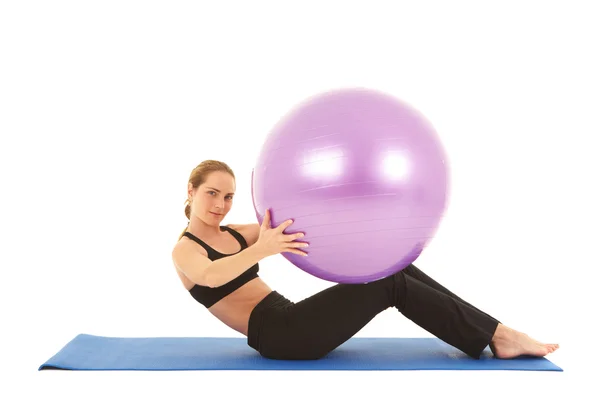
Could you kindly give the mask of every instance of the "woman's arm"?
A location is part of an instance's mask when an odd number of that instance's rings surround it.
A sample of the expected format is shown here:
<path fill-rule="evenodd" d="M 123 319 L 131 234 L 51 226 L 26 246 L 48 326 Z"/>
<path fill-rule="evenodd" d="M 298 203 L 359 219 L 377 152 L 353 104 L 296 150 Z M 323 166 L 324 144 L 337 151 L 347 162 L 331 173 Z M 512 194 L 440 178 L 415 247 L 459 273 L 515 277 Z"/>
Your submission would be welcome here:
<path fill-rule="evenodd" d="M 199 285 L 213 288 L 221 286 L 232 280 L 266 257 L 265 252 L 256 245 L 250 246 L 237 254 L 213 261 L 199 252 L 194 248 L 183 242 L 179 242 L 174 249 L 172 253 L 172 258 L 175 266 L 187 276 L 190 280 Z"/>

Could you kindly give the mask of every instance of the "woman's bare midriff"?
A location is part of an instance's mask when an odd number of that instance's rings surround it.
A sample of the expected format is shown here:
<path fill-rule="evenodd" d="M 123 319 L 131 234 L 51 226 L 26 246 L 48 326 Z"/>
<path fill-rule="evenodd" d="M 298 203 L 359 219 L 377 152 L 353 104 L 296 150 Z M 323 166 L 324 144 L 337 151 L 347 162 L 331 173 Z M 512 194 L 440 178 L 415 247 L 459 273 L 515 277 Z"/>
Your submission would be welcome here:
<path fill-rule="evenodd" d="M 231 328 L 247 336 L 248 334 L 248 324 L 251 312 L 257 304 L 269 294 L 273 290 L 259 277 L 253 279 L 208 308 L 208 311 L 225 324 Z M 236 240 L 232 245 L 231 239 L 224 236 L 224 242 L 219 246 L 212 243 L 208 244 L 216 250 L 225 254 L 232 254 L 239 249 L 239 245 Z M 186 291 L 188 291 L 196 284 L 185 276 L 180 270 L 175 267 L 178 275 Z M 191 245 L 205 256 L 207 256 L 206 250 L 190 240 L 188 245 Z M 186 236 L 180 240 L 189 240 Z"/>
<path fill-rule="evenodd" d="M 214 316 L 233 329 L 247 336 L 248 334 L 248 324 L 250 315 L 255 306 L 272 291 L 260 277 L 254 279 L 219 301 L 208 309 Z"/>

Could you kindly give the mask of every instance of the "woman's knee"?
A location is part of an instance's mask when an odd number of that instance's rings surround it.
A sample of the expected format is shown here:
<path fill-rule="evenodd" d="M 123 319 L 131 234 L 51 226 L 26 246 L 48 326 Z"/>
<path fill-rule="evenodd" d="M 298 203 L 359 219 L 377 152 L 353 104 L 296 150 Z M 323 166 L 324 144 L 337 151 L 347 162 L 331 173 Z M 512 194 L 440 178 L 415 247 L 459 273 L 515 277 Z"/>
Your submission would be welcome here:
<path fill-rule="evenodd" d="M 388 307 L 394 307 L 399 308 L 404 306 L 406 289 L 406 283 L 407 275 L 402 270 L 384 278 L 369 282 L 365 285 L 361 285 L 369 288 L 371 295 L 377 295 L 381 293 L 385 293 L 385 298 L 384 302 L 386 302 Z"/>
<path fill-rule="evenodd" d="M 400 270 L 402 271 L 397 272 L 390 277 L 392 282 L 391 296 L 392 306 L 398 308 L 399 310 L 403 310 L 405 305 L 406 294 L 407 288 L 407 276 L 408 276 L 404 270 Z"/>

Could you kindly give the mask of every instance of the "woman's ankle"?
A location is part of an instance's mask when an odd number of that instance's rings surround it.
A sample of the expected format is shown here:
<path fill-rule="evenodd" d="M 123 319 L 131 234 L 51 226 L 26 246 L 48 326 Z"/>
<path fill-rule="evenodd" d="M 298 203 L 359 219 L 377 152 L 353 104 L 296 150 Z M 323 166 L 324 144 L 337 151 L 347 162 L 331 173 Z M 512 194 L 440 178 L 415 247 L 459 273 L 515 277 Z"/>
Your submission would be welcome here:
<path fill-rule="evenodd" d="M 492 338 L 492 342 L 494 342 L 498 340 L 506 339 L 509 335 L 511 331 L 511 329 L 504 325 L 500 323 L 498 323 L 498 324 Z"/>

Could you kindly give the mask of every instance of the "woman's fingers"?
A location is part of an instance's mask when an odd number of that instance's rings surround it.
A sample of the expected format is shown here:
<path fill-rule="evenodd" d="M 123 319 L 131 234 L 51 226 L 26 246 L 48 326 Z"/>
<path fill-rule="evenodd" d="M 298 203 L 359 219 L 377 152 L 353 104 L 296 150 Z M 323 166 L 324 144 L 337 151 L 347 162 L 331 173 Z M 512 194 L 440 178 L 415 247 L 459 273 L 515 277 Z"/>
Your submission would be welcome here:
<path fill-rule="evenodd" d="M 263 220 L 262 227 L 266 229 L 271 229 L 270 214 L 268 209 L 265 210 L 265 215 Z"/>
<path fill-rule="evenodd" d="M 295 248 L 301 248 L 308 247 L 309 245 L 308 243 L 304 242 L 289 242 L 291 243 L 286 243 L 286 247 L 287 246 Z"/>
<path fill-rule="evenodd" d="M 300 250 L 290 248 L 284 251 L 287 252 L 297 254 L 304 256 L 305 256 L 309 255 L 305 252 Z"/>
<path fill-rule="evenodd" d="M 293 220 L 289 219 L 291 220 L 287 220 L 280 224 L 276 229 L 281 233 L 288 227 L 293 223 Z"/>
<path fill-rule="evenodd" d="M 288 234 L 283 236 L 284 240 L 284 241 L 289 242 L 296 240 L 296 239 L 304 237 L 304 234 L 302 233 L 296 233 L 294 234 Z"/>

